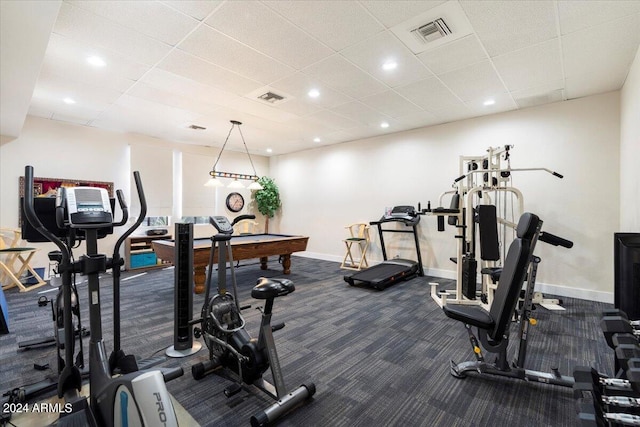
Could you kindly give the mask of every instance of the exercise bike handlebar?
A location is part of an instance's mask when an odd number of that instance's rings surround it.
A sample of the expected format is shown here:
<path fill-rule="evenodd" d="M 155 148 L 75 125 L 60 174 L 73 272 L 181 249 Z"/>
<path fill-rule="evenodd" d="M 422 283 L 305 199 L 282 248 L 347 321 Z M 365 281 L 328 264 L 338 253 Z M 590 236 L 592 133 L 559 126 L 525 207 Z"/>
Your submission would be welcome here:
<path fill-rule="evenodd" d="M 33 167 L 28 164 L 25 168 L 25 185 L 24 189 L 25 193 L 24 202 L 24 209 L 27 221 L 45 237 L 59 248 L 62 254 L 62 262 L 67 264 L 70 260 L 70 253 L 65 243 L 51 232 L 43 225 L 35 212 L 33 197 L 34 197 L 33 190 L 34 177 L 33 172 Z"/>

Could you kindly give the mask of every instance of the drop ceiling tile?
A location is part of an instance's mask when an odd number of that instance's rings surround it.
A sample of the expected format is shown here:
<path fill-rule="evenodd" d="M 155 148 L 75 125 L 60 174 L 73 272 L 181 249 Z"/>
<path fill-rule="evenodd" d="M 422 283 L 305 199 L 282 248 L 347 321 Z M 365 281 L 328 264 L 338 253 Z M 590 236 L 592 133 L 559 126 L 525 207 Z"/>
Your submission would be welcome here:
<path fill-rule="evenodd" d="M 267 105 L 261 102 L 241 97 L 238 97 L 227 104 L 229 108 L 232 108 L 243 113 L 250 114 L 257 117 L 281 123 L 286 123 L 287 121 L 297 117 L 297 116 L 286 111 L 281 110 L 269 105 Z"/>
<path fill-rule="evenodd" d="M 210 13 L 222 4 L 222 0 L 183 0 L 177 0 L 173 1 L 163 1 L 163 3 L 192 17 L 200 21 L 207 17 Z"/>
<path fill-rule="evenodd" d="M 92 126 L 124 132 L 135 132 L 167 140 L 175 140 L 180 129 L 184 129 L 186 123 L 192 122 L 199 116 L 195 113 L 147 101 L 139 98 L 123 95 L 116 103 L 103 112 L 99 118 L 92 122 Z"/>
<path fill-rule="evenodd" d="M 108 20 L 114 23 L 174 46 L 183 38 L 197 25 L 198 21 L 160 2 L 142 1 L 90 1 L 82 0 L 80 1 L 67 1 L 72 5 L 83 9 Z"/>
<path fill-rule="evenodd" d="M 330 88 L 319 80 L 304 73 L 298 73 L 292 74 L 271 84 L 274 89 L 283 91 L 299 99 L 314 105 L 324 108 L 329 108 L 351 101 L 350 97 Z M 310 97 L 308 94 L 311 89 L 315 89 L 320 92 L 319 96 L 315 98 Z"/>
<path fill-rule="evenodd" d="M 94 86 L 53 74 L 41 73 L 34 91 L 33 98 L 48 100 L 55 104 L 60 104 L 60 108 L 75 110 L 79 111 L 85 108 L 100 111 L 118 100 L 122 96 L 122 92 L 106 87 Z M 62 100 L 67 97 L 72 99 L 77 103 L 70 105 L 64 104 Z"/>
<path fill-rule="evenodd" d="M 429 10 L 446 2 L 444 1 L 427 1 L 423 0 L 417 1 L 390 1 L 368 0 L 366 1 L 361 1 L 362 5 L 368 9 L 371 13 L 374 16 L 387 27 L 391 27 Z"/>
<path fill-rule="evenodd" d="M 96 105 L 89 106 L 85 105 L 80 106 L 76 105 L 68 105 L 64 104 L 57 99 L 45 98 L 42 93 L 36 93 L 30 105 L 29 113 L 53 120 L 59 120 L 72 123 L 82 124 L 84 125 L 100 116 L 102 109 L 91 108 Z"/>
<path fill-rule="evenodd" d="M 511 92 L 512 96 L 520 108 L 525 108 L 561 101 L 564 99 L 564 80 L 559 80 L 541 86 L 518 91 Z"/>
<path fill-rule="evenodd" d="M 390 90 L 379 94 L 373 95 L 362 100 L 364 104 L 382 113 L 395 118 L 416 112 L 422 109 L 406 99 L 394 91 Z"/>
<path fill-rule="evenodd" d="M 597 73 L 588 73 L 565 78 L 565 91 L 566 99 L 573 99 L 601 93 L 619 90 L 624 82 L 625 76 L 621 76 L 620 73 L 616 74 L 601 71 Z"/>
<path fill-rule="evenodd" d="M 344 1 L 309 1 L 305 2 L 289 1 L 267 1 L 265 4 L 295 24 L 302 30 L 307 32 L 334 50 L 341 50 L 379 32 L 384 30 L 383 26 L 372 17 L 358 2 Z"/>
<path fill-rule="evenodd" d="M 331 111 L 358 122 L 361 124 L 373 125 L 378 124 L 384 121 L 388 121 L 391 117 L 377 111 L 358 101 L 353 101 L 338 106 L 331 109 Z"/>
<path fill-rule="evenodd" d="M 167 44 L 144 35 L 134 30 L 123 27 L 95 14 L 63 2 L 56 22 L 54 26 L 53 32 L 60 35 L 80 40 L 84 43 L 116 51 L 134 61 L 149 65 L 155 64 L 171 50 L 171 46 Z"/>
<path fill-rule="evenodd" d="M 152 86 L 161 90 L 188 97 L 199 102 L 221 106 L 225 106 L 232 102 L 239 97 L 229 92 L 224 91 L 169 72 L 155 67 L 138 82 Z"/>
<path fill-rule="evenodd" d="M 64 37 L 57 34 L 51 34 L 49 42 L 40 73 L 53 74 L 72 80 L 91 85 L 110 88 L 124 93 L 132 84 L 148 71 L 150 67 L 133 61 L 113 51 L 103 48 L 97 48 L 77 40 Z M 104 60 L 106 64 L 104 67 L 93 67 L 86 60 L 91 56 L 98 56 Z"/>
<path fill-rule="evenodd" d="M 563 47 L 565 74 L 568 79 L 590 73 L 594 76 L 600 76 L 607 81 L 619 81 L 623 82 L 637 52 L 640 41 L 640 15 L 635 14 L 611 22 L 572 33 L 563 37 Z M 620 89 L 618 87 L 611 90 Z"/>
<path fill-rule="evenodd" d="M 267 84 L 294 72 L 292 68 L 230 38 L 205 25 L 200 27 L 182 42 L 178 47 L 188 53 L 202 58 L 207 61 L 235 72 L 247 78 Z"/>
<path fill-rule="evenodd" d="M 197 82 L 239 95 L 243 95 L 257 89 L 262 86 L 262 83 L 243 77 L 236 73 L 192 55 L 180 50 L 173 50 L 157 67 L 170 72 L 193 80 Z"/>
<path fill-rule="evenodd" d="M 533 46 L 528 47 L 493 58 L 494 65 L 505 84 L 510 91 L 520 90 L 538 86 L 553 81 L 563 78 L 562 59 L 560 49 L 560 39 L 553 39 Z"/>
<path fill-rule="evenodd" d="M 429 111 L 432 111 L 440 108 L 444 105 L 461 105 L 460 99 L 453 94 L 437 77 L 432 77 L 427 79 L 412 83 L 408 85 L 402 86 L 396 89 L 397 92 L 412 102 Z"/>
<path fill-rule="evenodd" d="M 493 96 L 497 94 L 506 92 L 506 89 L 489 61 L 484 61 L 465 68 L 446 73 L 439 76 L 443 83 L 455 94 L 464 101 L 476 99 L 487 96 Z"/>
<path fill-rule="evenodd" d="M 438 109 L 431 112 L 437 117 L 439 123 L 446 123 L 460 120 L 464 120 L 476 116 L 462 101 L 459 105 L 445 105 Z"/>
<path fill-rule="evenodd" d="M 559 17 L 561 34 L 567 34 L 593 26 L 599 25 L 612 20 L 636 13 L 640 13 L 640 1 L 602 1 L 592 0 L 588 1 L 580 0 L 565 0 L 558 2 Z"/>
<path fill-rule="evenodd" d="M 480 98 L 464 102 L 472 113 L 477 116 L 488 115 L 517 109 L 518 107 L 509 93 L 502 93 L 492 96 L 491 98 L 495 103 L 491 105 L 483 105 L 487 98 Z"/>
<path fill-rule="evenodd" d="M 396 87 L 432 76 L 431 72 L 399 41 L 388 30 L 340 52 L 344 57 L 390 87 Z M 389 61 L 397 62 L 397 67 L 392 70 L 385 70 L 381 67 Z"/>
<path fill-rule="evenodd" d="M 336 130 L 343 130 L 359 126 L 359 123 L 355 121 L 340 115 L 328 110 L 323 110 L 308 116 L 308 119 L 315 121 L 329 128 Z"/>
<path fill-rule="evenodd" d="M 439 119 L 433 114 L 429 112 L 425 111 L 421 111 L 399 117 L 396 119 L 399 124 L 407 129 L 413 129 L 421 127 L 425 127 L 433 125 L 439 123 Z"/>
<path fill-rule="evenodd" d="M 139 82 L 127 94 L 127 95 L 144 99 L 145 100 L 188 111 L 195 112 L 201 114 L 212 114 L 221 107 L 201 101 L 185 95 L 181 92 L 177 93 L 172 91 L 163 89 Z"/>
<path fill-rule="evenodd" d="M 329 86 L 357 99 L 372 95 L 389 89 L 389 87 L 354 65 L 337 53 L 304 69 L 303 72 L 313 78 L 321 81 Z"/>
<path fill-rule="evenodd" d="M 294 68 L 299 69 L 318 61 L 332 54 L 333 50 L 327 47 L 304 32 L 258 1 L 237 1 L 225 3 L 204 22 L 210 26 L 232 38 Z M 311 7 L 305 4 L 305 8 Z"/>
<path fill-rule="evenodd" d="M 274 108 L 294 114 L 299 116 L 304 117 L 317 112 L 321 110 L 321 107 L 310 102 L 304 99 L 292 98 L 284 102 L 274 105 Z"/>
<path fill-rule="evenodd" d="M 556 15 L 555 2 L 549 1 L 459 1 L 465 11 L 478 37 L 491 57 L 513 51 L 557 37 Z"/>
<path fill-rule="evenodd" d="M 475 35 L 473 34 L 431 50 L 416 55 L 433 73 L 437 75 L 473 64 L 488 59 L 487 54 Z"/>

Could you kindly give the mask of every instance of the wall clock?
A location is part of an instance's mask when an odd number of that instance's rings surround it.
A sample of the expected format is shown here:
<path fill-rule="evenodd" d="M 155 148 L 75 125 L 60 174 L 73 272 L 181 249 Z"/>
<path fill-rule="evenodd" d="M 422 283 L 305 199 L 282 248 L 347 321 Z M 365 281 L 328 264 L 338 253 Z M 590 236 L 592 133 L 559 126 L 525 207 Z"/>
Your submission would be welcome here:
<path fill-rule="evenodd" d="M 226 201 L 226 205 L 229 210 L 233 212 L 238 212 L 242 210 L 244 206 L 245 202 L 243 197 L 240 193 L 232 192 L 227 196 Z"/>

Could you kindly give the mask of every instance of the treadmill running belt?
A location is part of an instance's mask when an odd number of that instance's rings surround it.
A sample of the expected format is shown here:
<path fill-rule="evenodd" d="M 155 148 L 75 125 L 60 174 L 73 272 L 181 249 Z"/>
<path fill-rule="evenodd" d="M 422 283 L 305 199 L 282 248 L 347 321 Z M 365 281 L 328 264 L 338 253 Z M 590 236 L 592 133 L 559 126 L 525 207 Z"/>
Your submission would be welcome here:
<path fill-rule="evenodd" d="M 349 276 L 344 276 L 344 280 L 352 286 L 370 286 L 375 288 L 381 290 L 400 281 L 407 280 L 415 276 L 418 271 L 418 264 L 414 261 L 402 259 L 393 259 L 381 263 L 367 269 Z"/>

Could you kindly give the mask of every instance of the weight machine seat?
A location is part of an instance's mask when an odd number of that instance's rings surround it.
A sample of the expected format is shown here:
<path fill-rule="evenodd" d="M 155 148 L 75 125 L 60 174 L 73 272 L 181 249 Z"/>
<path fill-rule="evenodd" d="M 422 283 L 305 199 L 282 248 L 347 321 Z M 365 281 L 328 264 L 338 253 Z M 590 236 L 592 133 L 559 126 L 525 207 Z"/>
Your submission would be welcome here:
<path fill-rule="evenodd" d="M 258 279 L 257 285 L 252 289 L 251 296 L 256 299 L 270 299 L 287 295 L 295 291 L 294 283 L 288 279 L 272 279 L 263 277 Z"/>
<path fill-rule="evenodd" d="M 531 253 L 531 240 L 534 236 L 540 221 L 536 214 L 526 213 L 520 217 L 517 228 L 517 237 L 511 244 L 504 265 L 491 307 L 489 312 L 477 305 L 464 305 L 448 304 L 442 308 L 448 317 L 485 330 L 489 338 L 494 342 L 501 342 L 510 322 L 511 316 L 516 305 L 523 285 Z"/>

